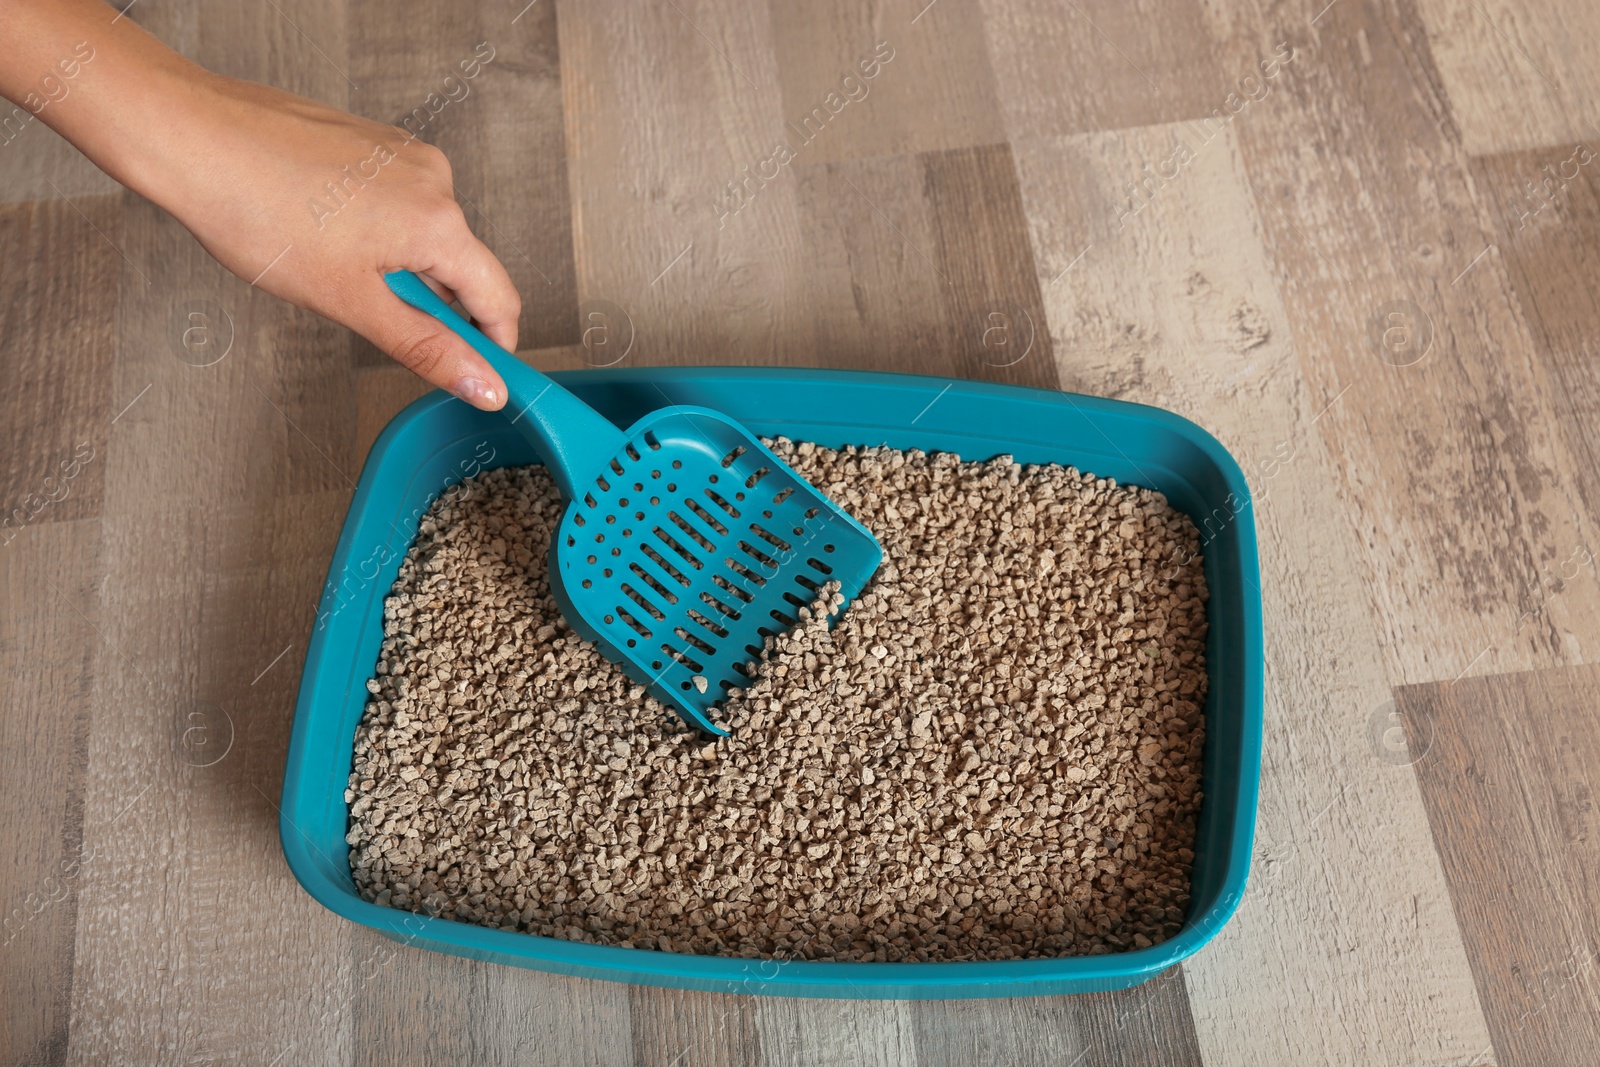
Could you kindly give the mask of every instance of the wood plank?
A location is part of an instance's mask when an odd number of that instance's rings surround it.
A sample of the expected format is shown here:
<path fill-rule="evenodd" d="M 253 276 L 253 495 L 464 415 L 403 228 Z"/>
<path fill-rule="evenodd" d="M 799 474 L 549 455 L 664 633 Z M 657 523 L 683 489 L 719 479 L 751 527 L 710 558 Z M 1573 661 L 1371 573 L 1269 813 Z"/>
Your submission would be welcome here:
<path fill-rule="evenodd" d="M 115 307 L 106 304 L 123 264 L 115 243 L 122 238 L 121 199 L 120 195 L 0 207 L 0 342 L 13 399 L 0 426 L 0 545 L 29 525 L 97 516 L 103 499 L 105 462 L 94 455 L 105 443 L 105 428 L 116 413 L 109 374 L 115 354 Z"/>
<path fill-rule="evenodd" d="M 974 378 L 1053 388 L 1057 382 L 1011 151 L 1005 146 L 984 146 L 943 152 L 797 168 L 811 254 L 818 265 L 809 282 L 815 357 L 807 362 L 833 366 L 896 370 Z"/>
<path fill-rule="evenodd" d="M 459 1061 L 509 1067 L 613 1067 L 630 1061 L 632 1040 L 629 987 L 619 983 L 573 978 L 496 965 L 483 965 L 476 973 L 471 1024 L 464 1042 L 467 1052 L 456 1055 Z"/>
<path fill-rule="evenodd" d="M 466 216 L 480 237 L 502 260 L 523 298 L 518 345 L 526 349 L 576 344 L 580 337 L 579 296 L 575 269 L 555 2 L 551 0 L 526 7 L 522 4 L 483 8 L 481 38 L 496 47 L 496 60 L 486 68 L 473 128 L 478 144 L 455 161 L 458 200 L 470 197 Z"/>
<path fill-rule="evenodd" d="M 1365 724 L 1389 693 L 1374 622 L 1355 563 L 1361 548 L 1349 531 L 1332 475 L 1334 457 L 1318 432 L 1327 426 L 1348 427 L 1353 408 L 1329 407 L 1301 372 L 1291 314 L 1278 295 L 1276 272 L 1262 243 L 1259 208 L 1231 130 L 1196 151 L 1176 182 L 1129 218 L 1117 192 L 1144 161 L 1167 151 L 1188 125 L 1024 141 L 1016 149 L 1055 353 L 1065 388 L 1162 406 L 1192 418 L 1215 434 L 1238 460 L 1254 486 L 1253 507 L 1241 506 L 1237 520 L 1257 524 L 1267 645 L 1266 737 L 1255 870 L 1243 908 L 1212 944 L 1183 966 L 1198 1042 L 1208 1062 L 1276 1064 L 1309 1062 L 1454 1063 L 1484 1045 L 1484 1031 L 1436 858 L 1431 849 L 1414 780 L 1370 749 Z M 1339 990 L 1341 1011 L 1324 1009 L 1328 990 Z"/>
<path fill-rule="evenodd" d="M 1600 446 L 1593 431 L 1600 417 L 1600 378 L 1594 371 L 1600 349 L 1600 307 L 1593 287 L 1584 284 L 1600 265 L 1591 236 L 1600 225 L 1600 155 L 1562 148 L 1533 150 L 1475 159 L 1471 168 L 1481 198 L 1494 208 L 1496 248 L 1541 362 L 1553 384 L 1549 407 L 1568 452 L 1575 458 L 1571 492 L 1562 502 L 1576 514 L 1592 516 L 1600 512 Z M 1551 614 L 1552 600 L 1564 599 L 1572 584 L 1593 585 L 1592 536 L 1580 527 L 1580 536 L 1559 558 L 1546 562 L 1535 582 L 1521 590 L 1511 607 L 1518 612 L 1516 626 L 1559 626 L 1550 638 L 1579 654 L 1580 642 Z M 1536 194 L 1526 192 L 1529 181 L 1535 184 Z"/>
<path fill-rule="evenodd" d="M 1066 134 L 1194 119 L 1224 105 L 1237 80 L 1254 68 L 1231 69 L 1218 63 L 1218 53 L 1198 5 L 1161 3 L 1157 0 L 1075 0 L 1065 8 L 1048 0 L 983 3 L 988 47 L 1010 138 Z M 943 3 L 926 13 L 924 21 L 941 18 Z"/>
<path fill-rule="evenodd" d="M 632 1060 L 628 986 L 569 978 L 450 956 L 396 943 L 367 930 L 353 934 L 355 984 L 350 1010 L 354 1064 L 439 1063 L 565 1067 L 578 1064 L 606 1067 Z"/>
<path fill-rule="evenodd" d="M 975 43 L 983 41 L 983 16 L 975 0 L 940 0 L 936 9 L 923 0 L 864 3 L 835 2 L 797 6 L 778 2 L 769 4 L 787 130 L 778 135 L 807 163 L 907 154 L 993 143 L 1001 138 L 1002 120 L 987 52 Z"/>
<path fill-rule="evenodd" d="M 1587 666 L 1401 687 L 1395 697 L 1411 744 L 1428 746 L 1416 769 L 1493 1040 L 1493 1053 L 1501 1067 L 1587 1061 L 1600 1034 L 1600 975 L 1596 968 L 1600 899 L 1600 829 L 1591 799 L 1600 788 L 1600 746 L 1594 730 L 1594 695 L 1600 683 L 1600 667 Z"/>
<path fill-rule="evenodd" d="M 1058 375 L 1052 359 L 1048 332 L 1038 327 L 1046 320 L 1011 148 L 999 145 L 923 155 L 924 185 L 935 236 L 933 257 L 945 279 L 945 338 L 939 350 L 957 376 L 1049 388 L 1057 387 Z"/>
<path fill-rule="evenodd" d="M 278 838 L 276 801 L 304 642 L 345 497 L 341 492 L 273 498 L 264 486 L 252 506 L 225 509 L 170 499 L 164 511 L 124 502 L 140 490 L 112 473 L 108 486 L 104 560 L 108 574 L 94 649 L 93 721 L 84 794 L 84 843 L 96 852 L 80 883 L 71 1056 L 96 1062 L 117 1055 L 139 1062 L 213 1057 L 227 1050 L 252 1047 L 299 1062 L 344 1060 L 348 1037 L 349 927 L 300 891 L 285 866 Z"/>
<path fill-rule="evenodd" d="M 97 856 L 84 848 L 82 796 L 92 683 L 94 629 L 100 617 L 100 531 L 98 522 L 82 519 L 26 528 L 0 550 L 0 659 L 9 665 L 0 712 L 0 745 L 11 757 L 0 783 L 0 806 L 7 814 L 4 863 L 0 863 L 0 950 L 7 965 L 0 969 L 0 998 L 8 1008 L 0 1018 L 0 1058 L 9 1063 L 60 1062 L 65 1059 L 74 971 L 73 950 L 79 884 Z"/>
<path fill-rule="evenodd" d="M 892 157 L 795 168 L 801 207 L 807 220 L 807 254 L 815 265 L 806 296 L 815 313 L 812 328 L 815 362 L 825 366 L 911 370 L 921 362 L 931 374 L 952 367 L 954 354 L 943 350 L 948 334 L 941 268 L 934 259 L 936 236 L 923 194 L 925 170 L 917 157 Z"/>
<path fill-rule="evenodd" d="M 494 1040 L 494 1035 L 473 1036 L 472 996 L 478 970 L 490 965 L 401 944 L 369 930 L 353 932 L 352 943 L 356 980 L 350 1007 L 352 1067 L 387 1067 L 398 1062 L 415 1064 L 465 1062 L 464 1050 L 474 1044 Z"/>
<path fill-rule="evenodd" d="M 732 214 L 722 200 L 726 185 L 771 156 L 786 122 L 766 6 L 681 2 L 635 10 L 624 20 L 592 5 L 563 8 L 558 21 L 578 291 L 584 300 L 606 300 L 621 307 L 634 323 L 636 342 L 630 360 L 637 363 L 786 362 L 814 360 L 809 328 L 816 311 L 807 298 L 808 278 L 816 268 L 807 259 L 792 165 L 749 196 L 749 206 Z"/>
<path fill-rule="evenodd" d="M 1548 417 L 1555 391 L 1514 303 L 1494 239 L 1491 211 L 1477 195 L 1414 7 L 1341 0 L 1311 30 L 1285 12 L 1219 11 L 1217 37 L 1237 64 L 1289 39 L 1300 53 L 1261 108 L 1232 123 L 1276 269 L 1300 366 L 1320 407 L 1351 390 L 1317 429 L 1332 451 L 1332 472 L 1363 547 L 1357 559 L 1383 626 L 1379 636 L 1390 681 L 1416 682 L 1558 664 L 1589 655 L 1600 632 L 1600 587 L 1575 591 L 1552 608 L 1553 628 L 1517 627 L 1517 599 L 1551 561 L 1565 558 L 1582 538 L 1581 519 L 1563 502 L 1573 489 L 1575 463 Z M 1305 180 L 1314 160 L 1337 158 L 1338 166 L 1314 164 L 1318 181 Z M 1431 179 L 1423 186 L 1414 177 L 1424 164 Z"/>
<path fill-rule="evenodd" d="M 834 1000 L 764 997 L 756 1002 L 756 1024 L 766 1061 L 799 1067 L 855 1067 L 894 1067 L 918 1063 L 914 1020 L 910 1003 L 893 1001 Z"/>
<path fill-rule="evenodd" d="M 83 786 L 102 561 L 98 517 L 103 506 L 107 439 L 113 417 L 110 373 L 115 351 L 116 283 L 123 263 L 113 241 L 121 238 L 121 196 L 117 195 L 0 207 L 0 331 L 12 386 L 0 456 L 0 653 L 11 663 L 0 725 L 0 743 L 18 756 L 0 788 L 12 827 L 0 876 L 0 900 L 4 900 L 5 1001 L 10 1007 L 0 1038 L 7 1062 L 59 1061 L 66 1055 L 74 974 L 73 950 L 79 886 L 96 855 L 83 841 Z M 0 150 L 11 154 L 27 147 L 19 141 Z"/>
<path fill-rule="evenodd" d="M 529 5 L 481 6 L 465 11 L 445 6 L 411 5 L 405 18 L 396 18 L 393 4 L 357 0 L 349 6 L 353 38 L 351 107 L 359 114 L 400 126 L 444 151 L 452 163 L 456 197 L 474 231 L 504 264 L 523 299 L 518 345 L 527 349 L 576 343 L 580 332 L 569 206 L 555 6 L 550 1 Z M 388 358 L 365 340 L 355 340 L 359 365 L 381 365 Z"/>
<path fill-rule="evenodd" d="M 661 1064 L 693 1064 L 708 1067 L 734 1067 L 765 1062 L 755 1021 L 755 1003 L 752 997 L 633 986 L 630 999 L 634 1063 L 639 1067 Z"/>
<path fill-rule="evenodd" d="M 348 23 L 345 6 L 314 3 L 309 0 L 277 0 L 263 8 L 231 4 L 224 0 L 201 0 L 184 11 L 158 14 L 151 32 L 174 33 L 170 40 L 207 69 L 226 75 L 264 83 L 347 110 L 355 84 L 350 73 Z M 131 9 L 128 17 L 143 18 L 143 13 Z"/>
<path fill-rule="evenodd" d="M 349 1058 L 352 958 L 349 926 L 309 899 L 286 870 L 278 838 L 277 800 L 298 674 L 350 483 L 343 471 L 355 430 L 348 358 L 334 328 L 224 274 L 174 222 L 131 195 L 126 204 L 113 396 L 140 397 L 112 426 L 106 463 L 103 608 L 84 799 L 84 840 L 106 859 L 86 869 L 80 890 L 70 1056 L 80 1060 L 203 1061 L 249 1049 L 264 1062 L 341 1062 Z M 293 0 L 246 11 L 212 4 L 197 22 L 174 13 L 170 28 L 195 57 L 210 66 L 343 103 L 343 15 Z M 232 325 L 233 347 L 215 363 L 183 357 L 184 304 L 209 300 Z M 197 722 L 208 743 L 195 744 Z"/>
<path fill-rule="evenodd" d="M 917 1067 L 937 1067 L 981 1063 L 1024 1065 L 1094 1064 L 1098 1065 L 1197 1064 L 1202 1063 L 1180 968 L 1173 968 L 1133 990 L 1073 996 L 915 1003 Z"/>
<path fill-rule="evenodd" d="M 1598 130 L 1590 116 L 1600 95 L 1600 79 L 1588 58 L 1600 37 L 1600 22 L 1594 5 L 1577 0 L 1529 2 L 1525 0 L 1418 0 L 1417 8 L 1427 29 L 1428 42 L 1465 150 L 1474 155 L 1588 141 L 1593 146 Z"/>

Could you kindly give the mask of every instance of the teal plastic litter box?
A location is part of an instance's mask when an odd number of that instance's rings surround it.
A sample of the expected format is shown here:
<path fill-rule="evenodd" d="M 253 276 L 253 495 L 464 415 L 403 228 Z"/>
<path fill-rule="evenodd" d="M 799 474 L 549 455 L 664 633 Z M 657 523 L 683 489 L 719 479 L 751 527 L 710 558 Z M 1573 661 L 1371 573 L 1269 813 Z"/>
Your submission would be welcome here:
<path fill-rule="evenodd" d="M 450 485 L 486 469 L 539 462 L 530 446 L 506 419 L 433 392 L 395 416 L 370 451 L 336 548 L 307 653 L 285 772 L 279 832 L 289 866 L 307 892 L 331 911 L 407 944 L 476 959 L 584 977 L 707 991 L 816 997 L 916 999 L 1018 996 L 1113 990 L 1145 982 L 1195 952 L 1218 932 L 1240 903 L 1248 873 L 1258 793 L 1263 701 L 1263 657 L 1258 564 L 1250 493 L 1238 464 L 1213 437 L 1189 421 L 1157 408 L 1066 393 L 938 378 L 866 372 L 710 367 L 588 371 L 557 374 L 560 382 L 622 427 L 666 403 L 700 405 L 724 411 L 759 433 L 836 446 L 854 444 L 955 452 L 968 461 L 1007 453 L 1024 463 L 1057 463 L 1158 490 L 1200 527 L 1209 591 L 1207 735 L 1190 913 L 1178 935 L 1156 946 L 1115 954 L 1016 961 L 940 963 L 842 963 L 728 958 L 590 945 L 421 916 L 361 900 L 348 869 L 346 789 L 355 736 L 381 641 L 383 602 L 428 505 Z"/>

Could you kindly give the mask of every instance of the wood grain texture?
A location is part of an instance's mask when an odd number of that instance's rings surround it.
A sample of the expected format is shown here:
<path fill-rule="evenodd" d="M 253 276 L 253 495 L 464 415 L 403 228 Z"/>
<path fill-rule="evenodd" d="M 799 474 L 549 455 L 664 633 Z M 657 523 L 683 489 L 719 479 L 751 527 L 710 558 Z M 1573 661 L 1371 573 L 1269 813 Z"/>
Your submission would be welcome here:
<path fill-rule="evenodd" d="M 473 993 L 473 1012 L 467 1031 L 456 1036 L 457 1056 L 470 1062 L 509 1067 L 607 1067 L 628 1062 L 633 1052 L 629 987 L 616 983 L 591 981 L 493 965 L 478 965 Z"/>
<path fill-rule="evenodd" d="M 799 5 L 776 2 L 769 4 L 787 136 L 792 143 L 806 140 L 805 157 L 811 163 L 918 153 L 997 142 L 1002 120 L 986 49 L 974 46 L 983 37 L 983 17 L 975 0 L 941 0 L 932 8 L 923 0 L 865 3 L 833 2 Z"/>
<path fill-rule="evenodd" d="M 633 987 L 630 998 L 633 1062 L 638 1067 L 650 1067 L 657 1064 L 693 1064 L 708 1067 L 731 1067 L 765 1062 L 755 1021 L 756 1007 L 752 997 L 643 987 Z"/>
<path fill-rule="evenodd" d="M 1024 1065 L 1089 1064 L 1110 1066 L 1151 1064 L 1180 1065 L 1202 1063 L 1180 969 L 1174 968 L 1133 990 L 1068 997 L 952 1002 L 919 1002 L 913 1006 L 917 1065 L 959 1065 L 981 1063 Z"/>
<path fill-rule="evenodd" d="M 133 465 L 147 493 L 134 495 L 127 505 L 159 510 L 177 501 L 244 505 L 265 482 L 275 494 L 352 490 L 357 458 L 353 451 L 355 412 L 347 334 L 334 325 L 286 304 L 230 275 L 176 222 L 149 203 L 129 195 L 125 211 L 123 281 L 129 295 L 117 324 L 122 355 L 112 376 L 112 413 L 128 405 L 116 426 L 130 437 L 130 448 L 108 460 L 108 476 L 118 462 Z M 206 344 L 192 352 L 185 339 L 194 344 L 196 328 L 208 331 Z"/>
<path fill-rule="evenodd" d="M 0 1000 L 7 1008 L 0 1016 L 0 1058 L 9 1063 L 60 1062 L 65 1056 L 69 1031 L 78 889 L 85 869 L 95 858 L 82 849 L 85 756 L 90 715 L 92 637 L 100 612 L 100 527 L 93 519 L 26 528 L 0 550 L 0 655 L 8 665 L 27 665 L 27 669 L 9 672 L 0 701 L 0 747 L 26 758 L 8 760 L 7 773 L 0 780 L 0 809 L 6 813 L 5 862 L 0 865 L 0 960 Z"/>
<path fill-rule="evenodd" d="M 741 200 L 729 200 L 729 186 L 773 156 L 786 122 L 773 51 L 773 33 L 766 6 L 679 3 L 636 9 L 624 20 L 598 5 L 563 6 L 558 23 L 578 290 L 583 301 L 606 300 L 621 308 L 632 322 L 637 339 L 630 360 L 642 363 L 801 362 L 814 358 L 809 328 L 817 310 L 806 299 L 813 266 L 805 256 L 806 219 L 797 204 L 796 162 L 768 165 L 771 181 L 748 184 Z"/>
<path fill-rule="evenodd" d="M 896 1067 L 918 1063 L 912 1006 L 906 1002 L 882 1001 L 816 1000 L 793 998 L 761 998 L 756 1001 L 756 1023 L 762 1048 L 768 1052 L 765 1062 L 779 1062 L 797 1067 L 832 1067 L 837 1064 L 853 1067 Z"/>
<path fill-rule="evenodd" d="M 248 1056 L 268 1063 L 349 1060 L 350 930 L 301 892 L 282 860 L 276 807 L 297 680 L 324 571 L 350 487 L 343 472 L 355 423 L 348 359 L 335 329 L 223 274 L 176 224 L 131 195 L 125 202 L 116 364 L 109 377 L 115 406 L 132 402 L 109 429 L 102 524 L 106 573 L 92 671 L 91 724 L 84 795 L 85 846 L 96 851 L 80 882 L 68 1059 L 80 1061 L 191 1062 Z M 213 10 L 179 36 L 208 65 L 342 102 L 343 10 L 318 20 L 313 4 L 286 3 L 254 9 Z M 231 320 L 234 342 L 225 356 L 202 367 L 182 357 L 183 306 L 192 300 L 211 300 L 218 322 Z M 316 28 L 321 55 L 300 31 Z"/>
<path fill-rule="evenodd" d="M 103 294 L 114 291 L 122 264 L 115 242 L 121 238 L 121 194 L 0 207 L 0 346 L 14 398 L 0 424 L 0 542 L 7 542 L 29 524 L 95 517 L 102 503 L 105 465 L 88 458 L 105 443 L 104 430 L 114 413 L 109 373 L 115 353 L 114 306 L 105 308 Z M 78 378 L 60 374 L 63 360 L 70 360 Z M 51 315 L 39 315 L 40 307 L 51 308 Z"/>
<path fill-rule="evenodd" d="M 594 1065 L 600 1067 L 629 1062 L 636 1042 L 630 1027 L 629 988 L 620 985 L 582 981 L 441 955 L 396 942 L 362 929 L 352 936 L 352 984 L 347 1009 L 355 1064 L 462 1062 L 489 1065 Z"/>
<path fill-rule="evenodd" d="M 355 980 L 349 1009 L 354 1067 L 382 1067 L 395 1063 L 442 1063 L 460 1059 L 469 1042 L 483 1043 L 485 1036 L 472 1034 L 475 972 L 486 965 L 397 943 L 365 929 L 352 938 Z"/>
<path fill-rule="evenodd" d="M 1593 5 L 1576 0 L 1531 3 L 1526 0 L 1419 0 L 1418 8 L 1427 29 L 1429 42 L 1464 148 L 1473 155 L 1593 141 L 1600 132 L 1591 116 L 1600 94 L 1600 78 L 1586 58 L 1600 34 L 1600 15 Z"/>
<path fill-rule="evenodd" d="M 80 880 L 70 1057 L 97 1063 L 117 1054 L 137 1063 L 188 1060 L 269 1047 L 299 1060 L 346 1058 L 347 928 L 300 892 L 282 859 L 277 830 L 276 795 L 311 608 L 344 494 L 305 494 L 274 501 L 266 488 L 252 505 L 227 508 L 173 502 L 164 513 L 123 506 L 124 494 L 138 492 L 111 472 L 103 527 L 108 571 L 140 577 L 107 586 L 95 635 L 90 703 L 93 712 L 84 795 L 85 847 L 95 853 Z M 294 968 L 266 965 L 285 956 L 300 961 Z M 107 452 L 116 455 L 120 435 L 114 434 Z"/>
<path fill-rule="evenodd" d="M 1486 157 L 1473 161 L 1473 172 L 1480 194 L 1496 220 L 1496 248 L 1531 335 L 1542 365 L 1552 384 L 1549 410 L 1574 461 L 1572 490 L 1561 499 L 1575 514 L 1590 518 L 1600 513 L 1600 443 L 1592 430 L 1600 421 L 1600 379 L 1593 373 L 1600 350 L 1600 298 L 1588 283 L 1600 265 L 1594 234 L 1600 231 L 1600 155 L 1562 147 Z M 1596 578 L 1591 560 L 1596 539 L 1591 523 L 1580 524 L 1580 538 L 1563 555 L 1546 563 L 1535 580 L 1518 592 L 1516 627 L 1550 628 L 1549 639 L 1575 649 L 1579 643 L 1564 616 L 1551 613 L 1552 601 L 1565 598 L 1573 582 L 1590 586 Z"/>
<path fill-rule="evenodd" d="M 1600 838 L 1592 797 L 1600 787 L 1600 744 L 1594 729 L 1594 705 L 1600 670 L 1591 666 L 1403 687 L 1395 694 L 1411 750 L 1421 754 L 1415 765 L 1492 1036 L 1495 1061 L 1502 1066 L 1588 1062 L 1600 1031 L 1600 976 L 1597 972 Z"/>
<path fill-rule="evenodd" d="M 1374 626 L 1355 567 L 1361 547 L 1348 528 L 1332 476 L 1333 460 L 1320 435 L 1356 432 L 1354 395 L 1329 407 L 1305 381 L 1262 234 L 1259 209 L 1231 130 L 1203 144 L 1187 124 L 1022 142 L 1016 149 L 1063 387 L 1157 405 L 1194 418 L 1219 438 L 1246 470 L 1254 495 L 1233 514 L 1217 512 L 1201 532 L 1209 539 L 1228 521 L 1254 522 L 1260 542 L 1261 589 L 1268 640 L 1266 730 L 1256 874 L 1240 912 L 1212 946 L 1183 965 L 1191 1008 L 1207 1062 L 1263 1064 L 1341 1062 L 1409 1064 L 1459 1062 L 1482 1045 L 1484 1031 L 1437 863 L 1430 861 L 1419 796 L 1409 774 L 1371 749 L 1366 724 L 1389 694 Z M 1132 214 L 1120 194 L 1145 161 L 1168 155 L 1175 140 L 1192 142 L 1192 157 L 1175 180 Z M 1327 990 L 1338 989 L 1348 1010 L 1332 1015 L 1321 1007 Z"/>
<path fill-rule="evenodd" d="M 1202 117 L 1223 104 L 1235 78 L 1249 72 L 1222 67 L 1199 5 L 1161 3 L 1157 0 L 1120 3 L 1115 0 L 1075 0 L 1064 6 L 1045 0 L 1027 0 L 1023 3 L 991 2 L 983 4 L 988 46 L 1009 137 L 1016 138 L 1148 125 Z M 923 21 L 940 19 L 942 4 L 928 12 Z"/>
<path fill-rule="evenodd" d="M 812 221 L 808 234 L 811 254 L 820 268 L 810 278 L 816 362 L 836 366 L 890 369 L 1054 387 L 1056 381 L 1012 158 L 1006 146 L 984 146 L 914 156 L 799 168 L 803 211 Z"/>
<path fill-rule="evenodd" d="M 1318 426 L 1332 453 L 1334 475 L 1363 549 L 1358 559 L 1380 619 L 1383 656 L 1391 681 L 1412 682 L 1561 664 L 1593 655 L 1593 634 L 1600 633 L 1600 592 L 1565 599 L 1553 609 L 1571 644 L 1516 624 L 1515 598 L 1551 560 L 1564 558 L 1581 539 L 1580 519 L 1562 501 L 1574 487 L 1573 459 L 1544 413 L 1553 403 L 1553 388 L 1508 289 L 1502 262 L 1492 249 L 1492 217 L 1476 195 L 1417 13 L 1413 7 L 1340 0 L 1311 28 L 1281 12 L 1218 11 L 1216 35 L 1235 64 L 1252 61 L 1287 41 L 1297 52 L 1270 95 L 1232 122 L 1276 271 L 1300 367 L 1321 407 L 1349 388 L 1338 415 L 1359 420 L 1362 431 L 1342 433 L 1334 416 Z M 1426 188 L 1414 181 L 1420 167 L 1430 175 Z"/>

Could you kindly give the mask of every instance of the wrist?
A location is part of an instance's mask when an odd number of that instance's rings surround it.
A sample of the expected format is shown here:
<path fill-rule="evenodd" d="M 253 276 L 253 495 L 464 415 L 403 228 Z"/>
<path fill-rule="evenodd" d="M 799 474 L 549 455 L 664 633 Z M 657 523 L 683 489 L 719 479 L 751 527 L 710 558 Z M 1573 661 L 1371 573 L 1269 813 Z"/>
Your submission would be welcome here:
<path fill-rule="evenodd" d="M 198 118 L 204 112 L 203 100 L 216 92 L 211 84 L 216 76 L 139 31 L 140 40 L 122 42 L 130 47 L 110 49 L 90 94 L 85 93 L 78 110 L 83 122 L 80 128 L 61 132 L 115 180 L 169 211 L 187 170 L 184 161 L 197 136 Z"/>
<path fill-rule="evenodd" d="M 202 149 L 213 140 L 212 121 L 218 112 L 218 101 L 223 95 L 217 82 L 226 80 L 173 53 L 174 62 L 146 71 L 132 100 L 116 109 L 112 119 L 118 128 L 105 141 L 104 158 L 87 150 L 96 163 L 122 184 L 172 214 L 181 214 L 175 209 L 188 201 L 191 185 L 199 181 L 206 168 Z"/>

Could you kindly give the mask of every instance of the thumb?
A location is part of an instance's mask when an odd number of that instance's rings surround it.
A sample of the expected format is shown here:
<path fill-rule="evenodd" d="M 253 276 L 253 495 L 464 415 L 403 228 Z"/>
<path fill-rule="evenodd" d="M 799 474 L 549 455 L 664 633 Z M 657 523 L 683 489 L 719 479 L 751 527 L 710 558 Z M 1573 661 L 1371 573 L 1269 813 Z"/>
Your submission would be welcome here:
<path fill-rule="evenodd" d="M 497 372 L 465 341 L 433 316 L 407 305 L 389 289 L 380 276 L 374 275 L 370 285 L 364 285 L 357 301 L 346 316 L 347 324 L 413 373 L 475 407 L 489 412 L 501 409 L 507 401 L 507 389 Z"/>

